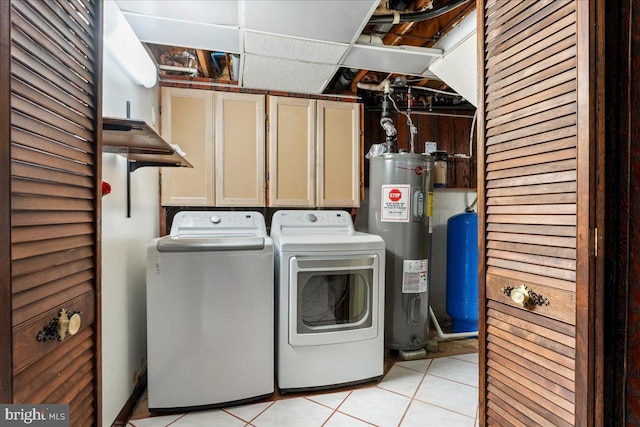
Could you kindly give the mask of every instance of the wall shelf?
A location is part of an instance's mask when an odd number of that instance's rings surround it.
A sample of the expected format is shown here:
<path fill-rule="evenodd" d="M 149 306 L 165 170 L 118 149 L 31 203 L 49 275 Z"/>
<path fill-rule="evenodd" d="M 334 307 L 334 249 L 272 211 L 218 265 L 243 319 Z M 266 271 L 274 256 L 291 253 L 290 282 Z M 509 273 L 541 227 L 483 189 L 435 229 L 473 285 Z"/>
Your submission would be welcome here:
<path fill-rule="evenodd" d="M 162 163 L 166 162 L 166 166 L 191 167 L 193 166 L 175 151 L 176 150 L 154 131 L 145 121 L 121 118 L 115 118 L 103 117 L 103 152 L 119 154 L 123 155 L 132 161 L 141 162 Z"/>
<path fill-rule="evenodd" d="M 127 158 L 127 218 L 129 218 L 131 210 L 130 191 L 130 173 L 142 167 L 184 167 L 193 168 L 193 166 L 169 144 L 163 139 L 144 121 L 125 118 L 114 118 L 104 117 L 103 122 L 102 147 L 103 153 L 112 153 L 121 155 Z"/>

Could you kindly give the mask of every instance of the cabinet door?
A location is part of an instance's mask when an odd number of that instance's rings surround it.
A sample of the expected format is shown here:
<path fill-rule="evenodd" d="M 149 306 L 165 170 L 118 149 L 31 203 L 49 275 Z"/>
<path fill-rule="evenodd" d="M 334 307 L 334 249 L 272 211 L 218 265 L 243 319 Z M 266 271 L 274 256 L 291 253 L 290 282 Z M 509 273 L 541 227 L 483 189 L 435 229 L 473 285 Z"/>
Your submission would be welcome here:
<path fill-rule="evenodd" d="M 359 207 L 360 169 L 360 104 L 331 101 L 318 101 L 317 108 L 317 156 L 316 201 L 318 207 Z"/>
<path fill-rule="evenodd" d="M 215 190 L 217 206 L 265 206 L 265 95 L 260 95 L 225 92 L 216 92 L 216 129 L 215 133 L 216 155 L 216 183 Z"/>
<path fill-rule="evenodd" d="M 315 129 L 316 101 L 308 99 L 277 97 L 269 97 L 269 206 L 282 206 L 313 207 L 315 203 Z"/>
<path fill-rule="evenodd" d="M 171 144 L 178 144 L 186 154 L 185 158 L 192 164 L 194 168 L 162 168 L 161 199 L 162 206 L 214 206 L 214 181 L 213 166 L 214 162 L 213 143 L 213 92 L 209 91 L 189 89 L 164 87 L 161 92 L 162 100 L 162 137 Z"/>

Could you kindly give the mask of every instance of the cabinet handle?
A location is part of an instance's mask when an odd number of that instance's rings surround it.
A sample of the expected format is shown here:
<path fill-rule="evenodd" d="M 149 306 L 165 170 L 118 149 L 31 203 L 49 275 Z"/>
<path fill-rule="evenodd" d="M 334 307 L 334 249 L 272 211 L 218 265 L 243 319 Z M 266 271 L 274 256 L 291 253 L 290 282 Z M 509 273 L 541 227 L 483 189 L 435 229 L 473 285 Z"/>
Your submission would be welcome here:
<path fill-rule="evenodd" d="M 546 306 L 550 304 L 549 300 L 541 295 L 536 293 L 523 284 L 517 287 L 510 286 L 501 288 L 501 291 L 507 296 L 511 298 L 514 303 L 526 308 L 527 307 L 538 305 L 539 306 Z"/>
<path fill-rule="evenodd" d="M 67 335 L 75 335 L 79 330 L 81 326 L 81 316 L 83 313 L 79 311 L 68 311 L 64 308 L 60 310 L 58 317 L 53 318 L 50 323 L 43 328 L 37 335 L 36 340 L 40 342 L 56 339 L 60 341 L 63 341 Z"/>

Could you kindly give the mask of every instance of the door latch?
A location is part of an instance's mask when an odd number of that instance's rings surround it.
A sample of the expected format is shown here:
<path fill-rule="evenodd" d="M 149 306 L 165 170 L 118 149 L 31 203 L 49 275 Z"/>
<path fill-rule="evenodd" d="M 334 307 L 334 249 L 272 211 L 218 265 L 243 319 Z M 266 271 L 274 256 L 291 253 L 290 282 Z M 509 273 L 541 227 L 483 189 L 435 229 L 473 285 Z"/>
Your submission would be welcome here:
<path fill-rule="evenodd" d="M 83 313 L 79 311 L 68 311 L 64 308 L 62 308 L 59 313 L 58 317 L 53 318 L 50 323 L 43 328 L 38 334 L 36 338 L 37 341 L 42 342 L 56 339 L 60 341 L 63 341 L 67 335 L 74 335 L 79 331 L 81 324 L 81 316 Z"/>

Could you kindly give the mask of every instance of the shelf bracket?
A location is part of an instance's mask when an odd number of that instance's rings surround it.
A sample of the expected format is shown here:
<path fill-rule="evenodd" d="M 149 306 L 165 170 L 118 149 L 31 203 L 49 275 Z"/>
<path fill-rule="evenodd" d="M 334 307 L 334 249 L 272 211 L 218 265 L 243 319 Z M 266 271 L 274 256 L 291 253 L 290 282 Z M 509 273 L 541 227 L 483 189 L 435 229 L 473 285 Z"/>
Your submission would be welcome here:
<path fill-rule="evenodd" d="M 128 159 L 127 158 L 126 188 L 126 218 L 131 218 L 131 174 L 133 171 L 131 166 L 132 162 Z"/>
<path fill-rule="evenodd" d="M 131 218 L 131 171 L 132 173 L 131 164 L 131 160 L 127 159 L 126 190 L 126 218 Z M 126 102 L 126 118 L 129 119 L 131 118 L 131 104 L 128 99 Z"/>
<path fill-rule="evenodd" d="M 127 212 L 126 217 L 129 218 L 131 217 L 131 174 L 137 170 L 143 167 L 183 167 L 183 165 L 179 163 L 177 164 L 168 164 L 163 162 L 143 161 L 134 161 L 127 159 L 127 168 L 126 191 L 126 196 Z"/>

